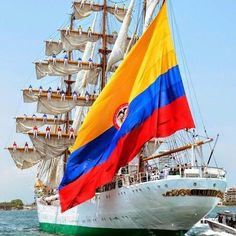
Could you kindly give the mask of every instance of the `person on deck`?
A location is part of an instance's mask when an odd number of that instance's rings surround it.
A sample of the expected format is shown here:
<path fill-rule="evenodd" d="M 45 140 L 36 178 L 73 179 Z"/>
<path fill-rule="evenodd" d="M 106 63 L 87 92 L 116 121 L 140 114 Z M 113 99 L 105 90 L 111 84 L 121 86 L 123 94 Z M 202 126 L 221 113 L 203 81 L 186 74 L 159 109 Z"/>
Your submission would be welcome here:
<path fill-rule="evenodd" d="M 51 98 L 52 92 L 50 88 L 47 90 L 47 99 L 50 100 L 51 100 Z"/>
<path fill-rule="evenodd" d="M 61 90 L 60 94 L 61 92 L 61 101 L 65 101 L 65 94 L 64 90 Z"/>
<path fill-rule="evenodd" d="M 166 179 L 168 177 L 170 169 L 166 163 L 165 166 L 163 169 L 164 178 Z"/>
<path fill-rule="evenodd" d="M 59 96 L 60 92 L 60 87 L 57 87 L 57 93 Z"/>
<path fill-rule="evenodd" d="M 17 145 L 15 141 L 14 140 L 13 147 L 13 151 L 16 151 L 17 147 Z"/>
<path fill-rule="evenodd" d="M 58 126 L 57 132 L 58 136 L 58 138 L 59 140 L 62 136 L 62 130 L 60 126 Z"/>
<path fill-rule="evenodd" d="M 92 58 L 89 58 L 88 62 L 89 64 L 89 65 L 90 70 L 93 66 L 93 62 Z"/>
<path fill-rule="evenodd" d="M 74 131 L 73 127 L 71 126 L 69 130 L 69 139 L 73 138 L 74 139 L 75 138 Z"/>
<path fill-rule="evenodd" d="M 43 89 L 41 85 L 39 88 L 39 95 L 43 94 L 42 93 L 42 91 Z"/>
<path fill-rule="evenodd" d="M 100 91 L 96 90 L 94 92 L 94 98 L 95 100 L 98 96 L 99 92 Z"/>
<path fill-rule="evenodd" d="M 24 146 L 24 151 L 27 152 L 28 152 L 28 143 L 26 142 Z"/>
<path fill-rule="evenodd" d="M 29 89 L 29 94 L 32 94 L 32 86 L 30 84 Z"/>
<path fill-rule="evenodd" d="M 77 94 L 75 90 L 72 95 L 73 99 L 73 101 L 77 101 Z"/>
<path fill-rule="evenodd" d="M 91 27 L 89 27 L 87 33 L 88 33 L 88 37 L 91 37 L 92 35 L 92 31 Z"/>
<path fill-rule="evenodd" d="M 56 54 L 52 54 L 52 60 L 54 66 L 56 63 Z"/>
<path fill-rule="evenodd" d="M 82 33 L 82 26 L 80 24 L 78 28 L 79 35 L 83 34 Z"/>
<path fill-rule="evenodd" d="M 34 126 L 33 129 L 33 138 L 37 138 L 38 130 L 37 126 Z"/>
<path fill-rule="evenodd" d="M 33 121 L 36 121 L 36 115 L 34 113 L 32 116 Z"/>
<path fill-rule="evenodd" d="M 68 57 L 67 53 L 65 53 L 64 58 L 64 65 L 67 65 L 68 63 Z"/>
<path fill-rule="evenodd" d="M 117 13 L 118 13 L 118 6 L 116 2 L 114 5 L 114 12 Z"/>
<path fill-rule="evenodd" d="M 55 124 L 58 119 L 58 116 L 56 115 L 54 115 L 54 122 Z"/>
<path fill-rule="evenodd" d="M 82 58 L 80 56 L 78 59 L 78 66 L 81 67 L 82 67 Z"/>
<path fill-rule="evenodd" d="M 89 101 L 90 97 L 90 95 L 88 91 L 86 91 L 85 96 L 86 101 Z"/>
<path fill-rule="evenodd" d="M 43 122 L 47 122 L 47 115 L 45 113 L 42 118 L 43 118 Z"/>
<path fill-rule="evenodd" d="M 46 138 L 50 139 L 50 132 L 51 130 L 49 126 L 47 126 L 46 129 L 45 138 L 48 139 Z"/>
<path fill-rule="evenodd" d="M 66 35 L 69 35 L 70 33 L 70 27 L 69 25 L 66 29 Z"/>

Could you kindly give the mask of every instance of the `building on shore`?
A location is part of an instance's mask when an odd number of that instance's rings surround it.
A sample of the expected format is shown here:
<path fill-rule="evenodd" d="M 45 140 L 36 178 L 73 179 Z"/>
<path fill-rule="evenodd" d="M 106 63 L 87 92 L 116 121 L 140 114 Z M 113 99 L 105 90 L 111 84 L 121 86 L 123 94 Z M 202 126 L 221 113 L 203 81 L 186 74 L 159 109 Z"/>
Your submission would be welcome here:
<path fill-rule="evenodd" d="M 227 205 L 236 205 L 236 187 L 232 187 L 228 189 L 225 193 L 224 199 L 224 203 Z"/>

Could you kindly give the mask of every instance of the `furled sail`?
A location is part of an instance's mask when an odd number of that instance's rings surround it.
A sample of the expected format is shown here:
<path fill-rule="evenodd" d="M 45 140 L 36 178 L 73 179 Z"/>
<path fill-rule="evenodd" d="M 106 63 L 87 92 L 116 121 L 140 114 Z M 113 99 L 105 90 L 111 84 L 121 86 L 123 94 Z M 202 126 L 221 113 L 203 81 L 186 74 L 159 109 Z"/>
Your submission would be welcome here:
<path fill-rule="evenodd" d="M 33 148 L 28 148 L 28 149 L 26 152 L 25 148 L 18 148 L 14 149 L 13 147 L 9 147 L 8 150 L 10 153 L 10 154 L 16 165 L 19 169 L 26 169 L 31 167 L 35 165 L 41 161 L 42 159 L 42 158 L 38 152 Z"/>
<path fill-rule="evenodd" d="M 40 62 L 35 62 L 35 66 L 36 74 L 37 79 L 40 79 L 48 75 L 51 75 L 51 72 L 48 66 L 48 61 L 38 61 Z"/>
<path fill-rule="evenodd" d="M 61 38 L 63 46 L 63 49 L 66 51 L 78 50 L 83 51 L 79 49 L 82 47 L 85 48 L 86 41 L 87 42 L 96 42 L 100 39 L 101 39 L 103 35 L 99 33 L 93 32 L 92 31 L 90 35 L 89 33 L 84 31 L 80 33 L 78 30 L 68 30 L 62 29 L 64 30 L 60 30 L 61 34 Z M 106 42 L 110 44 L 114 44 L 116 40 L 116 37 L 113 35 L 106 35 Z M 126 40 L 130 40 L 129 36 Z"/>
<path fill-rule="evenodd" d="M 160 146 L 162 142 L 161 143 L 158 139 L 154 138 L 153 139 L 147 142 L 144 146 L 143 153 L 144 157 L 149 157 L 153 155 L 157 150 Z"/>
<path fill-rule="evenodd" d="M 123 59 L 123 58 L 125 54 L 128 43 L 127 38 L 128 34 L 128 30 L 130 23 L 133 9 L 134 5 L 134 0 L 131 0 L 128 10 L 123 22 L 120 30 L 116 41 L 110 56 L 108 60 L 107 66 L 107 70 L 109 70 L 111 66 Z"/>
<path fill-rule="evenodd" d="M 47 41 L 45 41 L 46 46 L 45 47 L 45 55 L 48 56 L 52 56 L 53 54 L 57 55 L 58 54 L 62 51 L 62 43 L 59 39 L 59 41 L 55 41 L 49 40 Z"/>
<path fill-rule="evenodd" d="M 63 167 L 64 163 L 63 161 L 63 157 L 58 157 L 60 158 L 54 158 L 47 160 L 42 161 L 39 166 L 38 171 L 38 179 L 46 186 L 48 186 L 52 188 L 53 189 L 57 188 L 57 187 L 61 180 L 63 175 Z"/>
<path fill-rule="evenodd" d="M 23 99 L 25 103 L 30 103 L 37 102 L 38 100 L 38 96 L 41 95 L 45 95 L 47 94 L 47 90 L 43 90 L 41 91 L 38 89 L 31 89 L 33 90 L 27 89 L 23 89 Z M 57 94 L 57 92 L 56 91 L 52 91 L 52 96 Z"/>
<path fill-rule="evenodd" d="M 73 3 L 74 15 L 76 19 L 81 19 L 85 18 L 89 16 L 94 12 L 102 11 L 104 7 L 103 5 L 95 4 L 93 2 L 89 3 L 85 1 L 87 0 L 81 0 L 81 1 Z M 115 7 L 107 6 L 107 10 L 109 13 L 114 15 L 119 21 L 123 21 L 124 18 L 127 11 L 124 5 L 123 8 L 117 7 L 119 6 Z"/>
<path fill-rule="evenodd" d="M 36 69 L 36 73 L 37 79 L 40 79 L 48 75 L 49 76 L 66 76 L 78 73 L 81 70 L 94 70 L 94 73 L 98 73 L 100 70 L 100 64 L 92 63 L 92 65 L 91 66 L 89 62 L 81 62 L 79 65 L 79 62 L 70 60 L 66 62 L 62 59 L 56 59 L 54 62 L 51 58 L 50 60 L 46 60 L 42 62 L 37 62 L 35 63 Z"/>
<path fill-rule="evenodd" d="M 81 34 L 76 30 L 69 30 L 71 31 L 65 30 L 61 30 L 61 39 L 63 44 L 63 48 L 67 50 L 66 51 L 78 50 L 81 46 L 81 45 L 85 45 L 88 42 L 97 42 L 102 36 L 101 34 L 95 33 L 91 33 L 91 35 L 88 34 L 88 32 L 81 32 Z"/>
<path fill-rule="evenodd" d="M 45 156 L 46 159 L 49 159 L 59 157 L 67 150 L 69 146 L 70 146 L 74 143 L 74 139 L 72 138 L 68 138 L 70 137 L 69 134 L 67 134 L 63 133 L 61 137 L 59 139 L 57 134 L 53 133 L 50 134 L 50 138 L 46 138 L 46 133 L 40 132 L 34 139 L 34 136 L 32 132 L 28 132 L 28 134 L 35 148 L 40 154 L 40 155 Z"/>
<path fill-rule="evenodd" d="M 146 10 L 145 18 L 144 23 L 144 30 L 142 31 L 145 31 L 148 26 L 149 25 L 152 18 L 153 13 L 156 7 L 160 1 L 161 0 L 145 0 L 147 1 Z"/>
<path fill-rule="evenodd" d="M 35 126 L 37 126 L 39 128 L 45 125 L 61 125 L 66 123 L 66 120 L 61 119 L 57 119 L 47 118 L 48 119 L 41 118 L 23 117 L 16 117 L 16 132 L 19 133 L 26 133 L 33 130 L 31 129 Z M 73 121 L 69 121 L 70 125 L 72 122 Z"/>
<path fill-rule="evenodd" d="M 67 45 L 64 45 L 61 40 L 56 41 L 48 40 L 46 41 L 45 42 L 45 55 L 48 56 L 52 56 L 53 54 L 57 55 L 58 54 L 63 50 L 68 51 L 73 50 L 69 47 L 68 49 Z M 85 44 L 81 44 L 79 45 L 75 48 L 73 49 L 76 49 L 82 52 L 83 52 L 85 48 Z"/>
<path fill-rule="evenodd" d="M 77 97 L 76 101 L 72 96 L 65 96 L 65 99 L 61 99 L 61 96 L 59 95 L 55 95 L 48 99 L 48 97 L 44 95 L 43 95 L 38 98 L 37 108 L 37 112 L 40 113 L 44 113 L 54 115 L 62 114 L 71 111 L 74 107 L 79 106 L 91 106 L 95 99 L 92 96 L 88 98 L 82 97 Z"/>

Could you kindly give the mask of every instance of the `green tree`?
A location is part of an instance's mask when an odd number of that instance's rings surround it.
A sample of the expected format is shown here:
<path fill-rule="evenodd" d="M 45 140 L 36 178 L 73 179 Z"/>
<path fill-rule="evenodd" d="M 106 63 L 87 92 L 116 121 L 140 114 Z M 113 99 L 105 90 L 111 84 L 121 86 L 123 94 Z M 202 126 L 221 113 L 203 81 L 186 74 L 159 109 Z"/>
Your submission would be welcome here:
<path fill-rule="evenodd" d="M 14 199 L 16 200 L 12 200 L 10 203 L 12 207 L 20 209 L 23 208 L 23 204 L 24 205 L 21 199 Z"/>

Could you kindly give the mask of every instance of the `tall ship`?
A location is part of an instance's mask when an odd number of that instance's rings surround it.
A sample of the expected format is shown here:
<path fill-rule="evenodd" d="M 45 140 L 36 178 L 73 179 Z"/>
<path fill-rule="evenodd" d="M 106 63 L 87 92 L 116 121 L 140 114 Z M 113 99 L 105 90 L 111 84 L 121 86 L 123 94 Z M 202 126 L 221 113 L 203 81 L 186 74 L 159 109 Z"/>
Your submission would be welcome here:
<path fill-rule="evenodd" d="M 37 79 L 43 81 L 47 77 L 56 77 L 48 87 L 41 86 L 37 88 L 30 86 L 22 90 L 24 102 L 36 104 L 35 114 L 25 114 L 16 118 L 16 132 L 26 134 L 30 140 L 21 146 L 14 142 L 8 149 L 17 167 L 23 170 L 37 165 L 35 192 L 40 229 L 46 232 L 69 235 L 183 235 L 197 222 L 215 207 L 224 194 L 226 186 L 225 169 L 209 165 L 214 150 L 213 139 L 206 134 L 198 134 L 191 116 L 178 67 L 168 21 L 168 11 L 169 1 L 159 0 L 130 0 L 117 2 L 106 0 L 79 0 L 73 2 L 69 25 L 59 30 L 60 38 L 45 40 L 45 59 L 34 62 Z M 104 123 L 108 116 L 113 118 L 108 123 Z M 210 150 L 210 155 L 206 155 L 206 145 Z"/>

